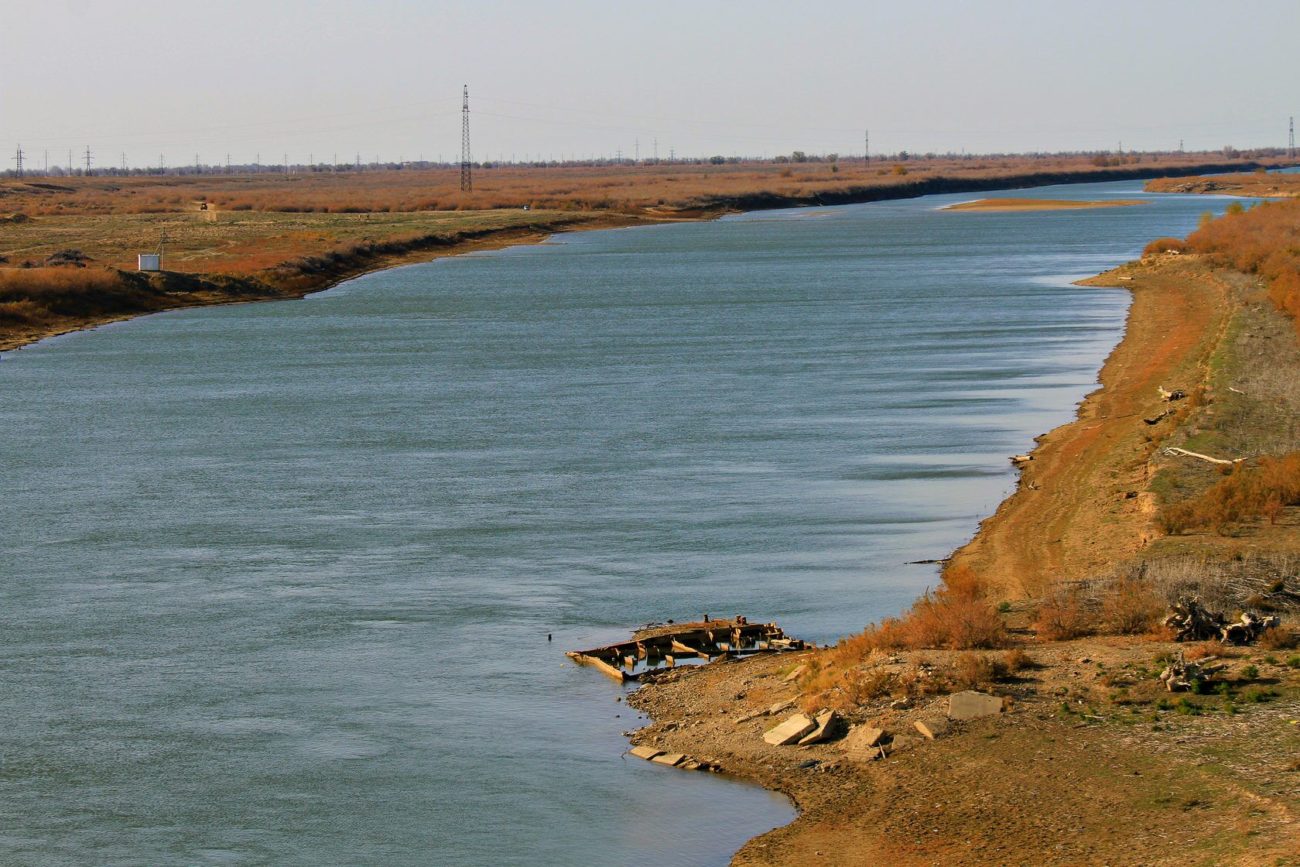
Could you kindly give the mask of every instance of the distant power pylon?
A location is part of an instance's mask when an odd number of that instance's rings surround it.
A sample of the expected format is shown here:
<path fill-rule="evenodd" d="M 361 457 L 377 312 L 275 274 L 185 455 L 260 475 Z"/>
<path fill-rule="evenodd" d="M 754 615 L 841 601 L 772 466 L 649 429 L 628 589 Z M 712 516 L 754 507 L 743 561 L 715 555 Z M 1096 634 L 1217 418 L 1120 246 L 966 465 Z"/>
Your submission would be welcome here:
<path fill-rule="evenodd" d="M 472 192 L 472 166 L 470 136 L 470 123 L 468 86 L 464 84 L 463 91 L 462 122 L 462 143 L 460 181 L 460 188 L 462 192 Z"/>
<path fill-rule="evenodd" d="M 864 164 L 869 164 L 869 130 L 864 130 Z"/>
<path fill-rule="evenodd" d="M 1292 116 L 1289 120 L 1289 137 L 1288 152 L 1289 158 L 1294 159 L 1296 154 L 1295 138 L 1294 117 Z"/>
<path fill-rule="evenodd" d="M 85 172 L 86 176 L 91 174 L 92 156 L 90 148 L 87 146 L 84 154 Z"/>
<path fill-rule="evenodd" d="M 16 165 L 15 173 L 17 178 L 23 178 L 23 164 L 24 154 L 20 144 L 19 144 L 16 151 L 15 161 Z"/>

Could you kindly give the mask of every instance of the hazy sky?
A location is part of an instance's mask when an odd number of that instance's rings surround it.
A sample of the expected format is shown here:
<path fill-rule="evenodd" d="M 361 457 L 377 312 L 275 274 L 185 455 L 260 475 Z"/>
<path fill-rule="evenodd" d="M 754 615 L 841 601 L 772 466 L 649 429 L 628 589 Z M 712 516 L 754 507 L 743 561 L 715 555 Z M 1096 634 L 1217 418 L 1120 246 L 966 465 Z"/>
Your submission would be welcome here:
<path fill-rule="evenodd" d="M 1285 145 L 1287 116 L 1300 113 L 1300 3 L 1295 0 L 1020 2 L 681 2 L 677 0 L 534 2 L 376 0 L 0 0 L 0 151 L 8 161 L 19 142 L 38 166 L 47 148 L 53 163 L 90 145 L 98 165 L 156 163 L 161 152 L 169 163 L 244 161 L 318 160 L 456 158 L 460 150 L 460 85 L 470 85 L 475 158 L 633 154 L 638 137 L 642 157 L 657 153 L 773 155 L 792 151 L 861 153 L 863 128 L 870 128 L 872 151 L 958 151 L 1153 148 Z"/>

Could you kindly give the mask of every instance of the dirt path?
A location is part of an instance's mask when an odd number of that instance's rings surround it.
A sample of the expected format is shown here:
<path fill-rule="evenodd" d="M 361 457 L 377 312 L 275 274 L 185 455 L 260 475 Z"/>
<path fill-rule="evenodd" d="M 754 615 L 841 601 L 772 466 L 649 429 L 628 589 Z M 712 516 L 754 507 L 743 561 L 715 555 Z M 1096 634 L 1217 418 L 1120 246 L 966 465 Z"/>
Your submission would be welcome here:
<path fill-rule="evenodd" d="M 1128 288 L 1134 293 L 1124 339 L 1108 358 L 1100 374 L 1101 387 L 1082 402 L 1077 419 L 1039 438 L 1032 461 L 1023 469 L 1019 487 L 980 528 L 976 537 L 954 555 L 954 563 L 969 565 L 1004 598 L 1035 597 L 1058 581 L 1077 579 L 1132 555 L 1154 537 L 1152 496 L 1145 492 L 1149 460 L 1161 435 L 1178 423 L 1174 416 L 1152 426 L 1143 422 L 1172 407 L 1184 412 L 1188 406 L 1163 403 L 1156 388 L 1181 389 L 1190 394 L 1207 380 L 1209 358 L 1230 316 L 1229 293 L 1222 279 L 1191 257 L 1163 260 L 1158 266 L 1128 265 L 1083 282 L 1088 285 Z"/>

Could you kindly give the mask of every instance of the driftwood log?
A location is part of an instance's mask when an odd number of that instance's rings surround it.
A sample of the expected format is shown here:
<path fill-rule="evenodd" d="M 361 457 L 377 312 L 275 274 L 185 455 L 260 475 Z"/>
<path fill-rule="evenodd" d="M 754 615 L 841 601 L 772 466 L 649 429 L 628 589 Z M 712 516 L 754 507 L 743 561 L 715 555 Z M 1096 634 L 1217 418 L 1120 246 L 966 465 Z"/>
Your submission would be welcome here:
<path fill-rule="evenodd" d="M 1228 622 L 1223 614 L 1211 611 L 1204 607 L 1197 598 L 1185 598 L 1174 603 L 1169 614 L 1162 623 L 1174 632 L 1175 641 L 1200 641 L 1217 639 L 1228 644 L 1243 645 L 1252 643 L 1267 630 L 1280 626 L 1280 618 L 1273 616 L 1262 617 L 1250 611 L 1244 612 L 1236 622 Z"/>
<path fill-rule="evenodd" d="M 1163 450 L 1164 454 L 1171 456 L 1182 456 L 1194 458 L 1218 465 L 1235 465 L 1241 463 L 1246 460 L 1245 458 L 1227 459 L 1216 458 L 1211 456 L 1175 447 L 1168 447 Z"/>

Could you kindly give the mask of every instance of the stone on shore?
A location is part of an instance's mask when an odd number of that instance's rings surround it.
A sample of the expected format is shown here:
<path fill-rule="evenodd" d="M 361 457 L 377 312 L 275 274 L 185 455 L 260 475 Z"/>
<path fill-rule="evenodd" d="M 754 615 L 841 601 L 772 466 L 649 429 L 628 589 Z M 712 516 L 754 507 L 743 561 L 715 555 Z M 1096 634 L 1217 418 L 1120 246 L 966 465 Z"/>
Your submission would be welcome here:
<path fill-rule="evenodd" d="M 804 736 L 798 741 L 798 745 L 803 746 L 822 742 L 834 736 L 839 723 L 839 718 L 833 710 L 826 710 L 816 715 L 815 720 L 816 726 L 813 731 Z"/>
<path fill-rule="evenodd" d="M 946 720 L 939 718 L 919 720 L 914 722 L 914 728 L 923 736 L 929 740 L 934 740 L 943 735 L 947 732 L 948 728 Z"/>
<path fill-rule="evenodd" d="M 647 760 L 652 760 L 657 756 L 662 755 L 663 751 L 653 747 L 647 746 L 634 746 L 629 750 L 630 754 L 636 757 Z"/>
<path fill-rule="evenodd" d="M 861 725 L 853 727 L 839 745 L 840 749 L 853 758 L 873 760 L 881 757 L 881 746 L 885 736 L 884 730 L 876 727 Z"/>
<path fill-rule="evenodd" d="M 796 714 L 765 733 L 763 737 L 768 744 L 780 746 L 794 743 L 815 729 L 818 724 L 802 713 Z"/>
<path fill-rule="evenodd" d="M 950 695 L 948 718 L 955 720 L 968 720 L 998 714 L 1003 710 L 1003 700 L 999 697 L 975 691 L 963 691 Z"/>
<path fill-rule="evenodd" d="M 687 758 L 684 754 L 676 753 L 662 753 L 651 758 L 651 762 L 675 767 Z"/>

